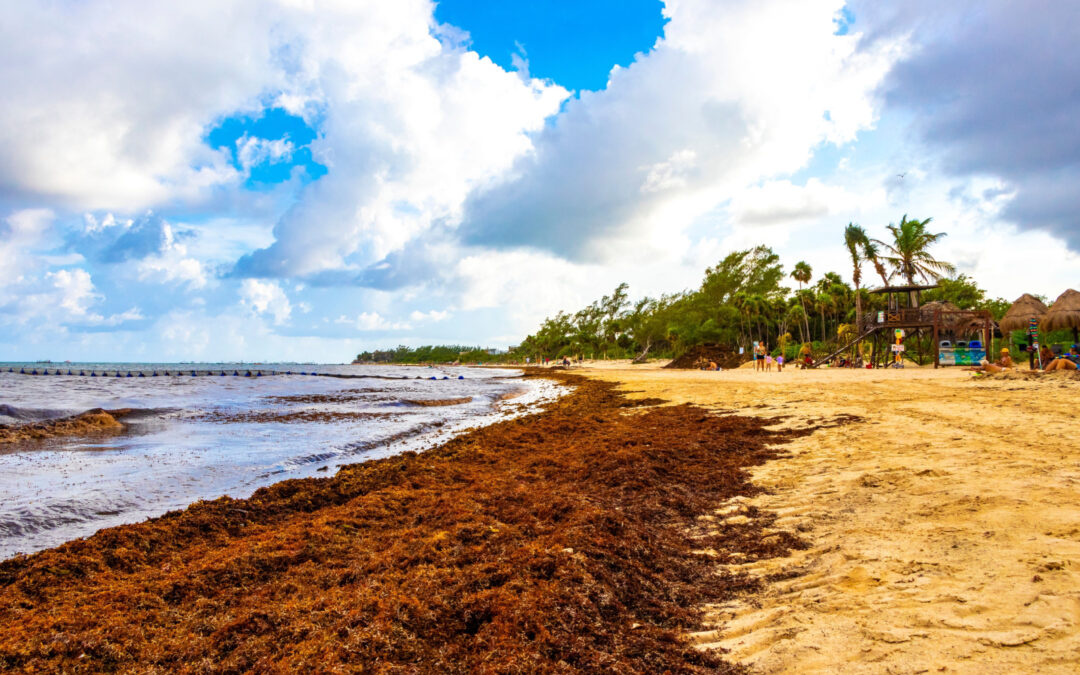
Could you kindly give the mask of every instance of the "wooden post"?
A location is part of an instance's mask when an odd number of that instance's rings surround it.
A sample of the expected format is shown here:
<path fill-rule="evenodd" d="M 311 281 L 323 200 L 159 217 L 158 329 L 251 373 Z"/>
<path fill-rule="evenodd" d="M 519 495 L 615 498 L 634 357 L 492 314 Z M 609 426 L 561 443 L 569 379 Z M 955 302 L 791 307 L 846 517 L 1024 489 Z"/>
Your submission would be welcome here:
<path fill-rule="evenodd" d="M 934 368 L 936 369 L 939 367 L 940 357 L 939 323 L 940 309 L 935 310 L 933 325 L 933 346 Z"/>

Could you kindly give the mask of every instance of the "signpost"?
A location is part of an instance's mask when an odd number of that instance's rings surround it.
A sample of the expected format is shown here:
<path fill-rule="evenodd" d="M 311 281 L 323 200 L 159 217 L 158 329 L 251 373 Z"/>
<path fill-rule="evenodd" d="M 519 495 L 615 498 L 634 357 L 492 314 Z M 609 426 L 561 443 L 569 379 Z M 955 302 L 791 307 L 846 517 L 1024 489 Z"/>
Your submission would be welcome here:
<path fill-rule="evenodd" d="M 902 362 L 904 349 L 903 341 L 904 335 L 904 329 L 896 329 L 895 332 L 896 343 L 892 346 L 892 350 L 895 354 L 895 358 L 894 367 L 900 368 L 904 367 Z"/>

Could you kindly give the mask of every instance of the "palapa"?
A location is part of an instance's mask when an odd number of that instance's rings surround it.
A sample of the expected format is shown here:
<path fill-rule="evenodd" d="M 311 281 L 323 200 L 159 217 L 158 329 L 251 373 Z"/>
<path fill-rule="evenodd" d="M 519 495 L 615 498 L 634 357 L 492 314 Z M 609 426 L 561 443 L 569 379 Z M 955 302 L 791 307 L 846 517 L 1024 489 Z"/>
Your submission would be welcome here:
<path fill-rule="evenodd" d="M 1016 300 L 1010 307 L 999 323 L 999 327 L 1003 333 L 1009 333 L 1018 330 L 1028 330 L 1031 318 L 1040 319 L 1047 313 L 1048 309 L 1044 303 L 1033 295 L 1025 293 Z"/>
<path fill-rule="evenodd" d="M 1080 298 L 1080 292 L 1069 289 L 1060 295 L 1043 317 L 1040 328 L 1043 332 L 1072 329 L 1074 342 L 1080 342 Z"/>

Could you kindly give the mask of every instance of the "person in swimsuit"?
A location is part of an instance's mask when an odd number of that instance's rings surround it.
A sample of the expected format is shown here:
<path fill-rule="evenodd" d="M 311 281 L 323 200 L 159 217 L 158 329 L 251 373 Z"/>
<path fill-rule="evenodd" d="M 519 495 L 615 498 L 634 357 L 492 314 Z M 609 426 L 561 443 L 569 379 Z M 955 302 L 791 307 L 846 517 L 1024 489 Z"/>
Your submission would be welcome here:
<path fill-rule="evenodd" d="M 1056 358 L 1048 364 L 1045 365 L 1045 372 L 1050 372 L 1060 370 L 1076 370 L 1080 369 L 1080 354 L 1077 350 L 1077 345 L 1073 345 L 1069 353 Z"/>

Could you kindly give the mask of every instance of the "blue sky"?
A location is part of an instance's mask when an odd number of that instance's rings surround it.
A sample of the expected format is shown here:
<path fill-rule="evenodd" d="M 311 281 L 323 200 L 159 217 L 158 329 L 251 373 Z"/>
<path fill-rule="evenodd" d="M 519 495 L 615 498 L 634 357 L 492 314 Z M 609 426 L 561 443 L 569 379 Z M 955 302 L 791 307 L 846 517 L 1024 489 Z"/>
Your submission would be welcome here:
<path fill-rule="evenodd" d="M 571 90 L 602 90 L 606 85 L 609 73 L 614 65 L 625 67 L 632 62 L 635 54 L 648 52 L 663 33 L 663 3 L 658 0 L 592 0 L 588 2 L 568 2 L 557 0 L 536 0 L 532 2 L 507 2 L 496 0 L 441 0 L 436 9 L 435 20 L 462 28 L 470 34 L 469 46 L 505 69 L 516 69 L 527 60 L 529 73 L 534 77 L 552 80 Z"/>
<path fill-rule="evenodd" d="M 505 347 L 518 341 L 548 315 L 582 306 L 626 280 L 637 297 L 696 286 L 704 269 L 733 249 L 769 243 L 789 266 L 806 259 L 816 271 L 849 274 L 839 233 L 852 220 L 878 235 L 902 214 L 929 217 L 949 235 L 939 252 L 997 296 L 1041 293 L 1052 298 L 1077 283 L 1080 88 L 1061 85 L 1080 81 L 1080 8 L 1050 1 L 1025 12 L 1003 0 L 952 3 L 819 0 L 721 0 L 554 2 L 235 2 L 227 12 L 208 0 L 178 6 L 90 0 L 9 7 L 0 34 L 7 69 L 1 71 L 0 136 L 0 359 L 280 359 L 342 361 L 370 347 L 449 342 Z"/>

